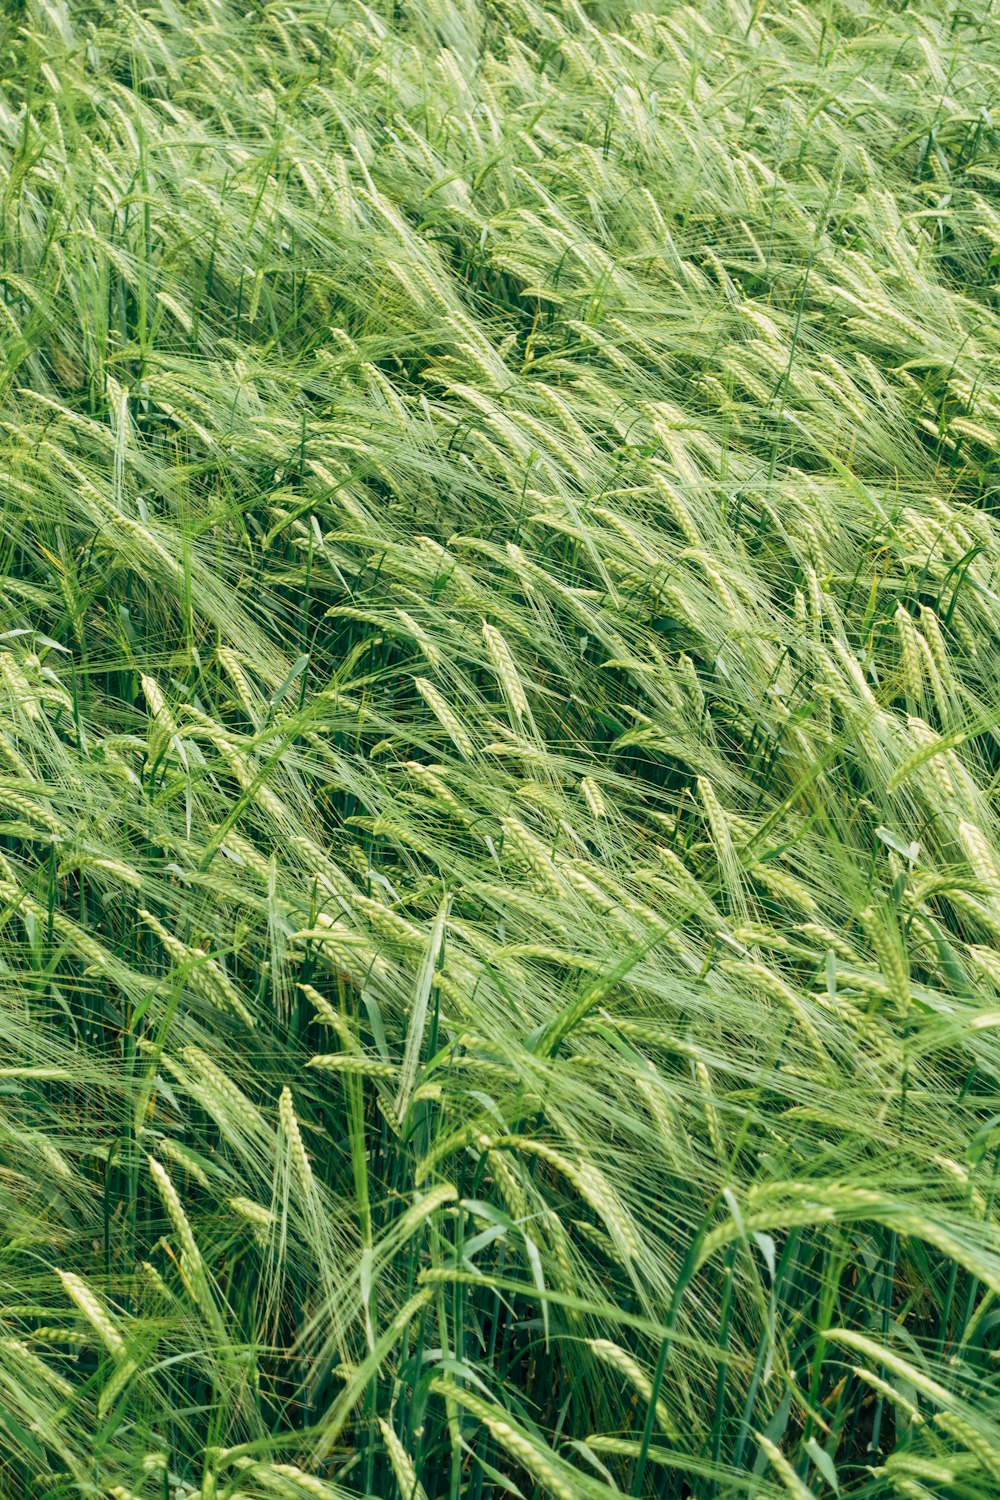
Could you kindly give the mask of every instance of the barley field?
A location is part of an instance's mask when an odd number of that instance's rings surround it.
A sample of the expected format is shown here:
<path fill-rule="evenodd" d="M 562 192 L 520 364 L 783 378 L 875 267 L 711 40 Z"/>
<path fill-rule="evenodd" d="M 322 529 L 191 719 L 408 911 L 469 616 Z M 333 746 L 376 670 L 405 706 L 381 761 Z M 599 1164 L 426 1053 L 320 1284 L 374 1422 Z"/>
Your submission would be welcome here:
<path fill-rule="evenodd" d="M 0 22 L 0 1489 L 3 1500 L 339 1500 L 611 1500 L 996 1500 L 1000 1474 L 1000 19 L 992 0 L 652 0 L 4 0 Z"/>

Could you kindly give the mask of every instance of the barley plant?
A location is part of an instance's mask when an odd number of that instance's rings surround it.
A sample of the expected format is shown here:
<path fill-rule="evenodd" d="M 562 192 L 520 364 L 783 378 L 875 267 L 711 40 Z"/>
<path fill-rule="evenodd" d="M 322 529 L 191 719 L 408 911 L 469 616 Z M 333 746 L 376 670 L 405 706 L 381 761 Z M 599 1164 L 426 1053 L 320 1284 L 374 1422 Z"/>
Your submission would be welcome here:
<path fill-rule="evenodd" d="M 606 1500 L 613 1495 L 681 1500 L 987 1500 L 1000 1494 L 1000 17 L 989 0 L 651 0 L 4 0 L 0 28 L 0 1487 L 3 1499 Z"/>

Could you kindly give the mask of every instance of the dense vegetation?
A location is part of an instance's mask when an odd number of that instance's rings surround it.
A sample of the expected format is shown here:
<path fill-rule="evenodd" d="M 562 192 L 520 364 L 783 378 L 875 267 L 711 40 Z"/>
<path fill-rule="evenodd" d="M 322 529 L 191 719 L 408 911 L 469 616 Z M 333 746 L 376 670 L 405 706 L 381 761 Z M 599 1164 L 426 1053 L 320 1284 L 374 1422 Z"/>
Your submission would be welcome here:
<path fill-rule="evenodd" d="M 1000 1493 L 1000 578 L 1000 18 L 984 0 L 713 0 L 637 7 L 577 0 L 28 0 L 6 0 L 0 27 L 0 1494 L 6 1497 L 374 1496 L 415 1500 L 611 1497 L 990 1497 Z"/>

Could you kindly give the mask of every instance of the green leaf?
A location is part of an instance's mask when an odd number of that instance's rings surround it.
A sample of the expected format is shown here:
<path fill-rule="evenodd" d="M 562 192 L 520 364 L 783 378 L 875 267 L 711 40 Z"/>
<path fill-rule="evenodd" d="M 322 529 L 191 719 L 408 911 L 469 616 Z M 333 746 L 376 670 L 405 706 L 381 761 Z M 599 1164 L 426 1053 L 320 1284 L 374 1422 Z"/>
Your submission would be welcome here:
<path fill-rule="evenodd" d="M 806 1449 L 820 1473 L 838 1496 L 840 1492 L 839 1481 L 836 1466 L 830 1454 L 818 1444 L 815 1438 L 809 1438 L 805 1444 Z"/>

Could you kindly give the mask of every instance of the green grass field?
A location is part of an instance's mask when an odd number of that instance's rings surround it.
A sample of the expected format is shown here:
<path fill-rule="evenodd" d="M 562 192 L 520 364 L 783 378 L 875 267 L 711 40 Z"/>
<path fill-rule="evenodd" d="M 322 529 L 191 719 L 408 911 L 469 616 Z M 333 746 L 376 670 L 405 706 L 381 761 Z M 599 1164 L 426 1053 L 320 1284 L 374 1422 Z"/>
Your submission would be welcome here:
<path fill-rule="evenodd" d="M 1000 1482 L 1000 21 L 991 0 L 656 0 L 646 12 L 620 0 L 5 0 L 0 26 L 0 1488 L 3 1500 L 387 1499 L 996 1500 Z"/>

